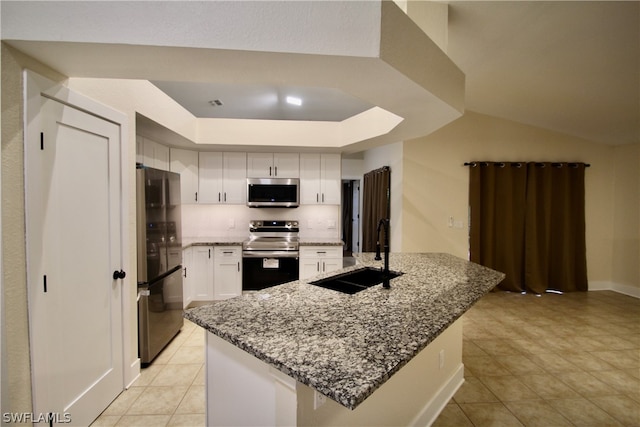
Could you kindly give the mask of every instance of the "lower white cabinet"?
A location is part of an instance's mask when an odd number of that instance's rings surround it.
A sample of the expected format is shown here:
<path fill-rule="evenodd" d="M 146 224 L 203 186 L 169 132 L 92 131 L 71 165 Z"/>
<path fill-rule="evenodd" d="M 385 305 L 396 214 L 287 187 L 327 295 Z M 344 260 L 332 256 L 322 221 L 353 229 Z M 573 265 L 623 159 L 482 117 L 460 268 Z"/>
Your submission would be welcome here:
<path fill-rule="evenodd" d="M 333 271 L 343 268 L 342 246 L 301 246 L 299 260 L 299 276 L 301 280 L 307 279 L 316 275 Z"/>
<path fill-rule="evenodd" d="M 183 258 L 185 265 L 183 285 L 186 294 L 189 294 L 191 301 L 210 301 L 214 299 L 213 278 L 214 269 L 213 258 L 214 246 L 193 246 L 186 249 Z"/>
<path fill-rule="evenodd" d="M 214 299 L 217 300 L 232 298 L 241 295 L 242 291 L 242 248 L 239 246 L 216 246 L 214 249 Z"/>
<path fill-rule="evenodd" d="M 230 298 L 240 295 L 242 291 L 242 253 L 241 246 L 227 246 L 195 245 L 183 250 L 183 287 L 185 306 L 194 301 L 210 301 Z"/>

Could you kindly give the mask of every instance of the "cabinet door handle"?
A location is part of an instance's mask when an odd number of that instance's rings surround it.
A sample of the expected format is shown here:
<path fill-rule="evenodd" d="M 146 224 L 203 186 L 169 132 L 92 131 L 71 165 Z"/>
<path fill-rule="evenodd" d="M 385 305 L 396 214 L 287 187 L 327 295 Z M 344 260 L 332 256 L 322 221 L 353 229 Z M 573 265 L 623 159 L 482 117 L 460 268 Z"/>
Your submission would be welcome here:
<path fill-rule="evenodd" d="M 318 260 L 317 265 L 317 271 L 320 272 L 320 263 Z"/>
<path fill-rule="evenodd" d="M 182 270 L 184 270 L 183 277 L 186 278 L 187 278 L 187 267 L 186 267 Z"/>
<path fill-rule="evenodd" d="M 316 201 L 318 204 L 319 200 L 319 193 L 316 194 L 317 198 L 316 196 Z"/>
<path fill-rule="evenodd" d="M 269 170 L 269 176 L 272 176 L 272 168 L 270 165 Z"/>
<path fill-rule="evenodd" d="M 317 251 L 317 254 L 326 254 L 326 251 Z"/>
<path fill-rule="evenodd" d="M 226 195 L 226 192 L 224 192 L 224 201 L 225 203 L 227 199 Z"/>
<path fill-rule="evenodd" d="M 211 257 L 211 249 L 208 250 L 208 256 L 210 260 Z"/>
<path fill-rule="evenodd" d="M 223 251 L 224 254 L 231 254 L 234 252 L 232 251 Z"/>
<path fill-rule="evenodd" d="M 220 203 L 221 199 L 221 194 L 219 191 L 218 196 L 218 200 Z"/>
<path fill-rule="evenodd" d="M 198 199 L 198 192 L 195 192 L 195 200 L 197 203 Z"/>
<path fill-rule="evenodd" d="M 240 263 L 238 260 L 237 266 L 238 270 L 236 271 L 240 272 Z"/>
<path fill-rule="evenodd" d="M 274 167 L 275 171 L 274 175 L 277 176 L 278 174 L 277 166 Z"/>
<path fill-rule="evenodd" d="M 325 200 L 324 193 L 322 193 L 322 202 L 323 204 Z"/>

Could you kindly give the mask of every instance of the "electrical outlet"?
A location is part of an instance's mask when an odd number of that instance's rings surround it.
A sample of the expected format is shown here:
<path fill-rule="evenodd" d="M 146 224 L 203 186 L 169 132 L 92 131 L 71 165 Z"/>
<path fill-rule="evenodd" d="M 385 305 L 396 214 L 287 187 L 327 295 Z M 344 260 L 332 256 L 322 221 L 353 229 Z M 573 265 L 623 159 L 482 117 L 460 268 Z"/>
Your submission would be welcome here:
<path fill-rule="evenodd" d="M 327 397 L 315 390 L 314 391 L 314 410 L 316 410 L 320 407 L 325 404 L 326 400 Z"/>

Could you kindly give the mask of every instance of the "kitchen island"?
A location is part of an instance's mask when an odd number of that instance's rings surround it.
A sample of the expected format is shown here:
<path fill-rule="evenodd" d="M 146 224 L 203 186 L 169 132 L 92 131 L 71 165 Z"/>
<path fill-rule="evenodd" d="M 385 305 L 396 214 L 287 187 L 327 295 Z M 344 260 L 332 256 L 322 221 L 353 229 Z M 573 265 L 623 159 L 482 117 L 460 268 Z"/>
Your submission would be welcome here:
<path fill-rule="evenodd" d="M 392 253 L 388 267 L 405 274 L 391 280 L 390 290 L 378 285 L 352 295 L 322 288 L 308 283 L 321 277 L 287 283 L 210 305 L 188 310 L 184 316 L 207 330 L 206 347 L 207 425 L 367 425 L 430 424 L 463 381 L 461 322 L 457 321 L 474 303 L 504 278 L 503 274 L 447 254 L 418 254 Z M 373 254 L 359 254 L 356 266 L 343 269 L 340 273 L 368 266 L 382 267 L 382 262 L 373 260 Z"/>

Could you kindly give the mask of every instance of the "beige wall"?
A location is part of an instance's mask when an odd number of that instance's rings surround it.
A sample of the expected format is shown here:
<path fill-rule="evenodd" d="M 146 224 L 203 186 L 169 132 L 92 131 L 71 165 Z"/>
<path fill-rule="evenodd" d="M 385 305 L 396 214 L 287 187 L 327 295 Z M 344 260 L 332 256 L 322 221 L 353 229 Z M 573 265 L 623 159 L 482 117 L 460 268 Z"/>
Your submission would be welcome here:
<path fill-rule="evenodd" d="M 22 69 L 27 67 L 54 81 L 63 82 L 65 77 L 2 43 L 1 56 L 2 93 L 1 97 L 2 111 L 1 123 L 2 177 L 2 262 L 4 302 L 4 329 L 5 339 L 2 356 L 6 369 L 3 376 L 8 396 L 3 396 L 3 412 L 31 412 L 32 407 L 26 277 L 24 204 L 23 147 L 23 78 Z"/>
<path fill-rule="evenodd" d="M 640 223 L 640 144 L 617 146 L 614 152 L 614 162 L 615 166 L 614 177 L 614 199 L 613 238 L 612 281 L 623 286 L 629 286 L 640 287 Z"/>
<path fill-rule="evenodd" d="M 637 264 L 638 256 L 638 147 L 616 148 L 537 128 L 468 111 L 462 118 L 428 136 L 405 142 L 404 146 L 403 251 L 442 251 L 466 258 L 468 254 L 467 220 L 468 170 L 462 163 L 474 160 L 515 161 L 545 160 L 552 161 L 580 161 L 592 164 L 586 173 L 586 230 L 588 274 L 590 282 L 606 288 L 619 282 L 639 289 Z M 451 215 L 457 221 L 463 221 L 463 228 L 450 228 L 447 221 Z"/>

